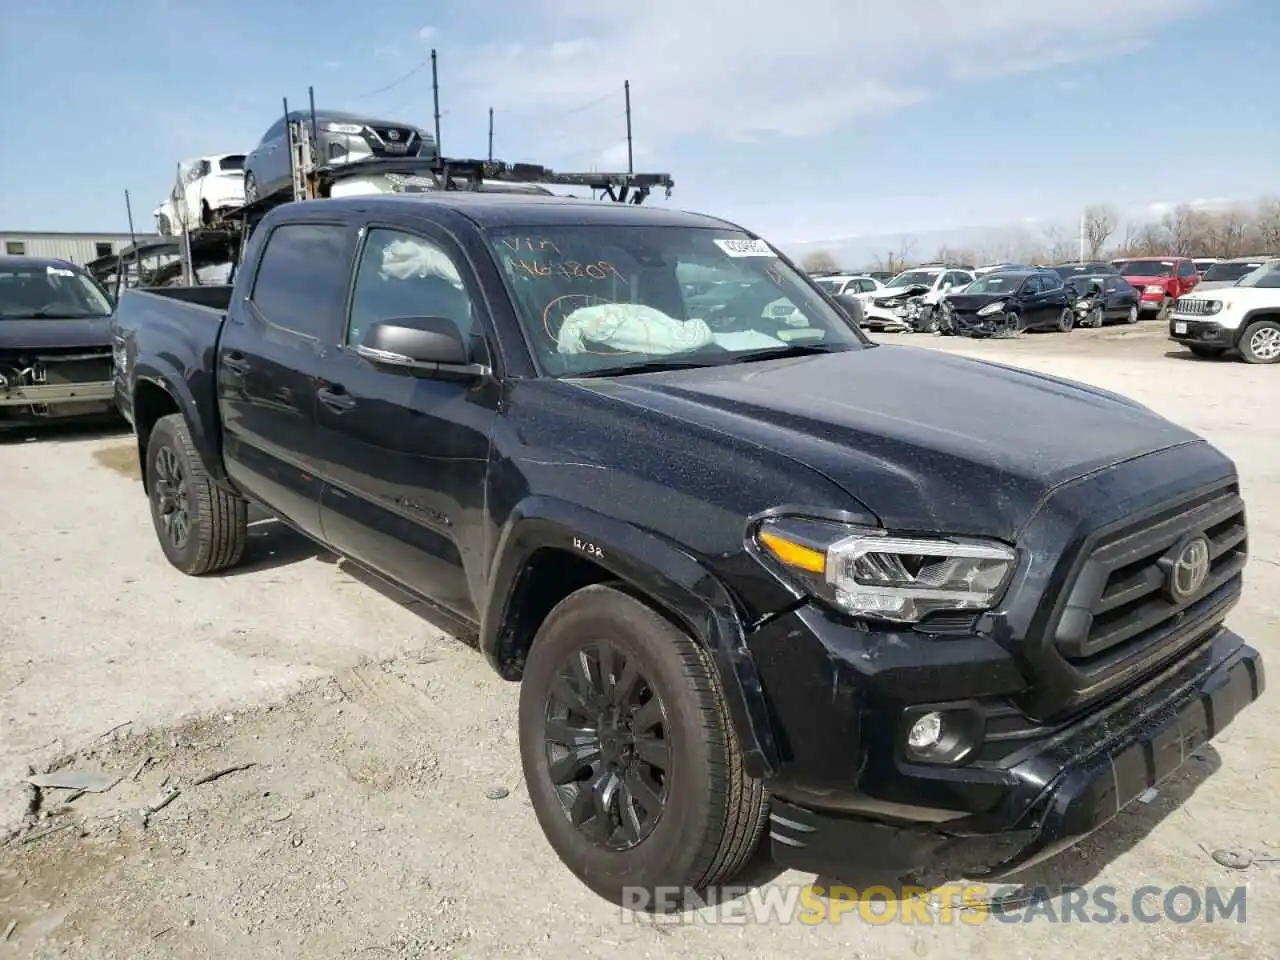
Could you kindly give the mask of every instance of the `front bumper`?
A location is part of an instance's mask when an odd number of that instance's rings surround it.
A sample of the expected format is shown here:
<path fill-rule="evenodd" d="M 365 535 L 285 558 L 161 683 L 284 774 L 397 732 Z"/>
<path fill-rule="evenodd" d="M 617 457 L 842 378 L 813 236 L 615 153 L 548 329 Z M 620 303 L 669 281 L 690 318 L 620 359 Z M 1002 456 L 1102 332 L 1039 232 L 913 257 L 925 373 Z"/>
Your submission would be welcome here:
<path fill-rule="evenodd" d="M 1169 320 L 1169 339 L 1185 344 L 1196 344 L 1215 347 L 1229 348 L 1233 346 L 1236 330 L 1225 327 L 1214 321 L 1175 316 Z"/>
<path fill-rule="evenodd" d="M 877 306 L 873 303 L 864 307 L 864 314 L 863 325 L 875 329 L 898 328 L 907 328 L 911 326 L 908 312 L 906 307 L 887 307 Z"/>
<path fill-rule="evenodd" d="M 1178 770 L 1193 751 L 1221 732 L 1237 714 L 1260 696 L 1265 685 L 1261 655 L 1231 631 L 1220 628 L 1210 641 L 1114 703 L 1065 728 L 1028 742 L 997 765 L 980 764 L 948 770 L 950 782 L 939 782 L 939 798 L 966 790 L 986 790 L 993 801 L 974 814 L 940 823 L 858 817 L 782 799 L 774 800 L 771 812 L 772 856 L 782 865 L 836 879 L 856 868 L 892 869 L 906 874 L 940 857 L 974 877 L 1000 878 L 1057 854 L 1103 826 L 1140 795 Z"/>

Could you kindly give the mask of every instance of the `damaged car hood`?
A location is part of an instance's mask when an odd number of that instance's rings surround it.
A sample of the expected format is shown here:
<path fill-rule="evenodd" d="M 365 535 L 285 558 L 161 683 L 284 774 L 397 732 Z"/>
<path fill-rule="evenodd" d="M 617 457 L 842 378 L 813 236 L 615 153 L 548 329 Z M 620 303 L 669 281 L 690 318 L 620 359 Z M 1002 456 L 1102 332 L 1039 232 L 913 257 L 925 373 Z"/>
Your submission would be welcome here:
<path fill-rule="evenodd" d="M 94 317 L 81 319 L 38 318 L 34 319 L 20 319 L 0 318 L 0 351 L 80 348 L 108 350 L 111 344 L 110 317 Z"/>
<path fill-rule="evenodd" d="M 703 426 L 712 444 L 716 432 L 746 438 L 821 473 L 876 514 L 887 528 L 899 530 L 936 530 L 1012 540 L 1054 487 L 1130 459 L 1201 439 L 1123 396 L 1031 372 L 910 347 L 882 346 L 830 354 L 578 382 L 581 388 L 610 394 L 617 400 Z"/>

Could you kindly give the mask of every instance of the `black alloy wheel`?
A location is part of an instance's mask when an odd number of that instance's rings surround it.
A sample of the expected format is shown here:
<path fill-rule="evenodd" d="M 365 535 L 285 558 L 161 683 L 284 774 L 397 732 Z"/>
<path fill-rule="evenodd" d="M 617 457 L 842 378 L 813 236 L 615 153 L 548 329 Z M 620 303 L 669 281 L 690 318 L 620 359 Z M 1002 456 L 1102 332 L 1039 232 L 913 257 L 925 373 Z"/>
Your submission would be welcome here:
<path fill-rule="evenodd" d="M 557 674 L 547 695 L 544 745 L 549 771 L 564 811 L 571 823 L 597 846 L 624 852 L 649 837 L 664 812 L 670 762 L 664 706 L 636 657 L 628 655 L 607 640 L 599 640 L 571 655 Z"/>
<path fill-rule="evenodd" d="M 151 493 L 156 518 L 162 536 L 166 537 L 176 552 L 185 551 L 191 530 L 190 493 L 185 468 L 175 452 L 170 446 L 160 446 L 153 457 L 151 480 Z"/>

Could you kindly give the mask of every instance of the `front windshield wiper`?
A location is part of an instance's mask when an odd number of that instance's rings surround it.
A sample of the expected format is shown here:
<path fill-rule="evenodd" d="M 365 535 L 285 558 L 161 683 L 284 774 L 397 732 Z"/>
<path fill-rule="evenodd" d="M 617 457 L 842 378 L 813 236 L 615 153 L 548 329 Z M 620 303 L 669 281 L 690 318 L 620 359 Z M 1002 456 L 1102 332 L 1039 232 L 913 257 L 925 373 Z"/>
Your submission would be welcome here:
<path fill-rule="evenodd" d="M 778 347 L 770 347 L 734 353 L 728 362 L 732 363 L 747 362 L 766 359 L 776 359 L 847 352 L 848 347 L 838 347 L 822 344 L 791 344 Z"/>
<path fill-rule="evenodd" d="M 0 318 L 14 320 L 39 319 L 105 319 L 111 315 L 81 312 L 75 313 L 70 313 L 54 309 L 43 308 L 36 311 L 18 314 L 0 313 Z"/>
<path fill-rule="evenodd" d="M 615 376 L 639 373 L 659 372 L 704 367 L 716 365 L 716 360 L 691 360 L 661 359 L 632 364 L 608 367 L 567 375 L 567 379 Z"/>

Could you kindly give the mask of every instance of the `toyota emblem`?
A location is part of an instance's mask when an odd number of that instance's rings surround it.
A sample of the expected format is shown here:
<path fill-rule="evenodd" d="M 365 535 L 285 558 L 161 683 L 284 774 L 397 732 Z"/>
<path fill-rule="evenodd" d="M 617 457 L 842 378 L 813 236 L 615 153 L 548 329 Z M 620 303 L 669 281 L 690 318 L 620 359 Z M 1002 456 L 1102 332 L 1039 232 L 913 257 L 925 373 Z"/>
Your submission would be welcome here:
<path fill-rule="evenodd" d="M 388 139 L 392 141 L 398 141 L 400 138 L 400 134 L 398 130 L 393 129 L 388 131 Z"/>
<path fill-rule="evenodd" d="M 1168 590 L 1173 599 L 1178 602 L 1184 601 L 1196 595 L 1204 585 L 1210 572 L 1211 557 L 1209 541 L 1202 535 L 1198 535 L 1180 544 L 1174 554 L 1168 568 Z"/>

